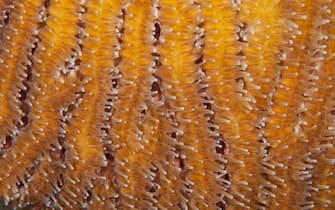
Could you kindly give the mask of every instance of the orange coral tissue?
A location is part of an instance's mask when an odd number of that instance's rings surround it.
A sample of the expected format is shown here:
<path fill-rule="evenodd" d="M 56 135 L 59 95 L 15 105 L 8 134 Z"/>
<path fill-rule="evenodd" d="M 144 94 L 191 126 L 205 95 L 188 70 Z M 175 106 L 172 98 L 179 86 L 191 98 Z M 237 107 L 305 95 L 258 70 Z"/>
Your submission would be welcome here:
<path fill-rule="evenodd" d="M 331 0 L 0 0 L 0 200 L 13 208 L 52 209 L 157 209 L 161 210 L 190 209 L 255 209 L 259 210 L 294 209 L 335 209 L 335 2 Z"/>

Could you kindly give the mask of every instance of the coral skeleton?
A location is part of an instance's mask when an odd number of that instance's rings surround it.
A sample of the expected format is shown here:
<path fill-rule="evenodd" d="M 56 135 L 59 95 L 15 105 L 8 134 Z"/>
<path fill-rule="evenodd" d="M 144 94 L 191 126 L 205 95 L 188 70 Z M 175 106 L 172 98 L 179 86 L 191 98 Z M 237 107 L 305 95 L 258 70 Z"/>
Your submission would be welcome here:
<path fill-rule="evenodd" d="M 331 0 L 0 0 L 0 200 L 12 208 L 49 209 L 86 209 L 90 210 L 127 209 L 173 210 L 178 209 L 255 209 L 259 210 L 294 209 L 335 209 L 335 2 Z"/>

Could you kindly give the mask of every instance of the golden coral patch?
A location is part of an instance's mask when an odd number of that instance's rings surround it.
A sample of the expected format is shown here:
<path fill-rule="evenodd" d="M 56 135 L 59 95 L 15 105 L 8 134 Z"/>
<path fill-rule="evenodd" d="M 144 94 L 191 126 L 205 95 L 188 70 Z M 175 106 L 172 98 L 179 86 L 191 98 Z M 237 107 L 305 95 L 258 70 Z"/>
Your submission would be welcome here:
<path fill-rule="evenodd" d="M 335 209 L 334 157 L 335 105 L 334 98 L 335 66 L 335 3 L 331 0 L 133 0 L 5 0 L 0 3 L 0 198 L 13 207 L 29 207 L 45 209 L 286 209 Z"/>

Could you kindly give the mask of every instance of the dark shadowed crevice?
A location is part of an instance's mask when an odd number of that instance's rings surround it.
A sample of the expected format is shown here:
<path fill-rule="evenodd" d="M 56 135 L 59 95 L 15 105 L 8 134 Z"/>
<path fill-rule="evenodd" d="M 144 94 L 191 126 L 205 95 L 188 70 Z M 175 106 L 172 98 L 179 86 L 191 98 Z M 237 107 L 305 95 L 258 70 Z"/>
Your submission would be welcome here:
<path fill-rule="evenodd" d="M 152 61 L 150 69 L 151 75 L 151 83 L 149 83 L 150 99 L 145 101 L 146 106 L 149 112 L 151 109 L 155 109 L 155 107 L 159 107 L 164 104 L 163 90 L 162 83 L 162 79 L 154 73 L 161 67 L 160 55 L 157 51 L 157 47 L 158 47 L 160 43 L 161 31 L 161 24 L 159 18 L 159 12 L 158 1 L 153 1 L 153 15 L 154 17 L 151 36 L 152 36 L 152 51 L 151 53 Z M 157 208 L 157 205 L 160 194 L 160 186 L 159 184 L 160 176 L 164 176 L 155 163 L 151 162 L 151 163 L 148 169 L 144 169 L 149 171 L 148 177 L 148 182 L 146 182 L 146 186 L 144 188 L 146 191 L 147 196 L 145 198 L 150 207 L 154 209 Z"/>
<path fill-rule="evenodd" d="M 214 99 L 211 95 L 208 90 L 208 82 L 205 80 L 208 76 L 206 71 L 203 51 L 206 46 L 206 31 L 204 27 L 206 23 L 205 19 L 201 15 L 202 11 L 201 4 L 195 2 L 195 5 L 199 7 L 199 22 L 197 26 L 197 30 L 196 39 L 194 43 L 194 48 L 197 49 L 197 58 L 194 62 L 198 68 L 198 71 L 201 72 L 197 82 L 198 86 L 198 91 L 203 101 L 203 105 L 206 110 L 206 116 L 209 127 L 208 128 L 210 132 L 210 137 L 216 142 L 216 146 L 213 150 L 219 158 L 215 161 L 219 166 L 216 172 L 217 180 L 217 184 L 221 186 L 223 190 L 227 191 L 230 186 L 230 176 L 226 169 L 226 155 L 228 154 L 229 150 L 227 142 L 224 139 L 223 135 L 220 131 L 220 127 L 216 120 L 216 114 L 214 104 L 215 103 Z M 227 199 L 221 194 L 216 195 L 222 199 L 217 201 L 216 205 L 218 209 L 225 209 L 227 204 Z"/>
<path fill-rule="evenodd" d="M 11 16 L 14 8 L 14 1 L 16 0 L 3 0 L 1 1 L 5 1 L 4 7 L 2 8 L 0 8 L 0 46 L 2 45 L 3 41 L 5 38 L 3 35 L 4 31 L 7 30 L 10 25 L 11 20 Z M 1 48 L 0 50 L 1 52 Z"/>
<path fill-rule="evenodd" d="M 32 86 L 33 78 L 32 74 L 33 62 L 33 57 L 40 41 L 40 39 L 38 35 L 40 30 L 45 26 L 44 22 L 46 21 L 48 14 L 49 1 L 47 0 L 42 7 L 39 12 L 39 20 L 38 25 L 33 36 L 31 48 L 26 50 L 26 59 L 22 63 L 18 64 L 24 66 L 24 71 L 20 76 L 22 80 L 22 84 L 18 85 L 18 89 L 17 100 L 21 103 L 19 108 L 22 114 L 20 121 L 17 122 L 13 130 L 9 131 L 9 135 L 3 137 L 2 144 L 0 148 L 0 155 L 5 155 L 15 144 L 15 138 L 22 131 L 29 127 L 30 123 L 30 105 L 27 100 L 27 96 L 29 95 L 30 87 Z M 32 176 L 36 173 L 35 169 L 39 166 L 40 162 L 39 160 L 36 160 L 30 167 L 26 169 L 27 171 L 24 175 L 24 180 L 18 180 L 17 184 L 16 184 L 18 192 L 20 192 L 20 197 L 24 196 L 24 190 L 23 188 L 27 187 L 25 183 L 28 183 Z M 20 199 L 18 206 L 21 207 L 26 205 Z"/>
<path fill-rule="evenodd" d="M 121 54 L 122 45 L 123 41 L 124 29 L 124 25 L 126 14 L 126 10 L 125 5 L 121 8 L 119 15 L 117 17 L 116 25 L 114 29 L 116 36 L 117 42 L 114 48 L 114 55 L 111 59 L 113 60 L 113 66 L 109 67 L 111 69 L 111 73 L 105 76 L 109 76 L 110 86 L 106 88 L 108 89 L 107 100 L 104 106 L 104 115 L 107 117 L 100 129 L 103 134 L 102 142 L 104 145 L 104 154 L 107 161 L 107 165 L 101 168 L 97 173 L 97 177 L 104 177 L 105 173 L 113 175 L 104 178 L 111 178 L 111 186 L 110 187 L 114 189 L 117 195 L 116 196 L 112 195 L 107 198 L 109 200 L 100 201 L 98 202 L 112 203 L 113 208 L 120 208 L 120 186 L 118 181 L 116 177 L 115 166 L 115 153 L 117 149 L 113 144 L 113 140 L 114 136 L 111 132 L 111 127 L 110 127 L 113 115 L 115 112 L 114 103 L 119 100 L 119 96 L 120 80 L 122 76 L 121 72 L 119 70 L 119 66 L 123 60 Z M 94 187 L 87 190 L 87 195 L 83 201 L 89 205 L 93 202 L 92 201 L 96 196 Z M 94 178 L 90 181 L 94 184 L 92 185 L 98 184 L 98 180 L 104 182 L 103 179 Z"/>

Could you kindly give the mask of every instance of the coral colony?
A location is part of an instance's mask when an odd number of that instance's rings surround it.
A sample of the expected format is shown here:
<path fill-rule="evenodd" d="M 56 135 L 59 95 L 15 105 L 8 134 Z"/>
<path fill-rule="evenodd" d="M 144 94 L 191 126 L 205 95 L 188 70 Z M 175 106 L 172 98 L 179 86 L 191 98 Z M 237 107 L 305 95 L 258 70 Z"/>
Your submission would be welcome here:
<path fill-rule="evenodd" d="M 190 209 L 217 209 L 284 210 L 335 209 L 335 21 L 335 1 L 331 0 L 0 0 L 0 199 L 13 208 L 29 207 L 35 209 L 90 209 L 94 210 L 123 209 L 165 210 Z"/>

